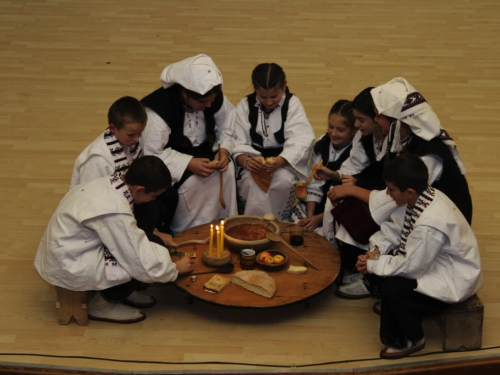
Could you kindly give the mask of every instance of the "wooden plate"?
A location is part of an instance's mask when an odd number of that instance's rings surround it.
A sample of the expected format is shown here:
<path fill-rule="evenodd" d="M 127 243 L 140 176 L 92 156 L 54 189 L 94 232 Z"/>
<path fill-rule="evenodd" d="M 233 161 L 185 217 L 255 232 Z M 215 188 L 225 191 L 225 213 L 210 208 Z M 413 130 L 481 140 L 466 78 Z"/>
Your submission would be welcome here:
<path fill-rule="evenodd" d="M 277 271 L 282 269 L 287 265 L 288 261 L 288 256 L 282 252 L 275 250 L 267 250 L 273 257 L 276 255 L 281 255 L 285 258 L 284 262 L 277 264 L 271 264 L 259 261 L 259 255 L 261 254 L 258 255 L 256 260 L 257 264 L 261 269 L 269 271 Z"/>

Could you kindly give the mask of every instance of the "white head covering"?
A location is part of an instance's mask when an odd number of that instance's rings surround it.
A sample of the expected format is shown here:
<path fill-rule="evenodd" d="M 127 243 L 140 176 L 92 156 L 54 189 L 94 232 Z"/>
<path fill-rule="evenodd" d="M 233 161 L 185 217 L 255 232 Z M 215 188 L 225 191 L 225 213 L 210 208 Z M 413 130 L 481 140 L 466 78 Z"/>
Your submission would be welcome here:
<path fill-rule="evenodd" d="M 160 79 L 164 84 L 164 88 L 167 88 L 175 84 L 178 84 L 191 91 L 204 95 L 214 87 L 218 85 L 223 85 L 223 81 L 221 73 L 211 58 L 204 54 L 199 54 L 199 55 L 185 59 L 167 66 L 161 73 Z"/>
<path fill-rule="evenodd" d="M 428 141 L 438 136 L 450 149 L 457 163 L 463 174 L 465 173 L 465 169 L 459 156 L 457 147 L 454 141 L 442 127 L 436 114 L 422 95 L 404 78 L 400 77 L 393 79 L 387 83 L 371 90 L 371 95 L 373 99 L 375 106 L 380 114 L 397 119 L 396 123 L 391 124 L 391 129 L 388 136 L 394 138 L 387 141 L 392 142 L 391 148 L 391 152 L 398 152 L 400 145 L 400 130 L 401 122 L 407 124 L 415 135 Z M 396 126 L 393 133 L 392 126 Z"/>

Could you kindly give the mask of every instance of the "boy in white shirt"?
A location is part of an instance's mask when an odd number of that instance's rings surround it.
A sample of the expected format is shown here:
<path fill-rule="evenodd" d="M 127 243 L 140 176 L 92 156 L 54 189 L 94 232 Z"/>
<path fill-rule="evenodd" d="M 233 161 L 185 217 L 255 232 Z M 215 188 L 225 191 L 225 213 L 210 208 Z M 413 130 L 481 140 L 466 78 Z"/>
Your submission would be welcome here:
<path fill-rule="evenodd" d="M 450 304 L 463 301 L 476 293 L 483 281 L 478 244 L 471 228 L 464 216 L 453 202 L 442 192 L 428 185 L 428 168 L 418 156 L 410 154 L 402 154 L 389 162 L 383 173 L 383 178 L 387 186 L 386 192 L 398 206 L 405 206 L 404 221 L 382 223 L 380 230 L 370 238 L 370 251 L 358 257 L 357 270 L 364 274 L 371 288 L 378 287 L 381 293 L 380 339 L 385 346 L 380 353 L 381 358 L 395 359 L 404 357 L 425 347 L 424 333 L 421 324 L 421 317 L 437 314 L 445 310 Z"/>
<path fill-rule="evenodd" d="M 141 283 L 168 282 L 175 280 L 179 273 L 186 273 L 192 271 L 193 267 L 187 256 L 173 263 L 167 250 L 158 238 L 158 243 L 150 242 L 144 231 L 138 228 L 133 212 L 134 204 L 138 205 L 152 201 L 172 184 L 169 170 L 159 158 L 152 156 L 146 156 L 138 159 L 129 167 L 124 177 L 118 175 L 106 176 L 77 186 L 69 191 L 59 204 L 49 223 L 38 248 L 35 260 L 35 266 L 42 278 L 53 285 L 76 291 L 97 291 L 90 301 L 88 311 L 89 319 L 120 323 L 134 323 L 144 320 L 147 316 L 139 309 L 153 306 L 156 302 L 154 298 L 136 292 Z"/>

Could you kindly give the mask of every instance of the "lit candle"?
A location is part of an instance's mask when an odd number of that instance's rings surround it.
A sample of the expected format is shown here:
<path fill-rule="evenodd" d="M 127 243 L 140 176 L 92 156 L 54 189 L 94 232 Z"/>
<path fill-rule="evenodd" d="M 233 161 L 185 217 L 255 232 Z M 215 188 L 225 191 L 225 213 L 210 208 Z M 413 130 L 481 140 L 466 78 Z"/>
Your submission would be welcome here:
<path fill-rule="evenodd" d="M 217 258 L 220 258 L 220 233 L 219 226 L 216 226 L 216 236 L 217 252 Z"/>
<path fill-rule="evenodd" d="M 221 254 L 224 250 L 224 220 L 222 220 L 221 223 Z"/>
<path fill-rule="evenodd" d="M 210 231 L 209 246 L 209 250 L 208 255 L 211 256 L 212 256 L 213 252 L 213 239 L 214 231 L 213 224 L 211 224 L 210 227 Z"/>

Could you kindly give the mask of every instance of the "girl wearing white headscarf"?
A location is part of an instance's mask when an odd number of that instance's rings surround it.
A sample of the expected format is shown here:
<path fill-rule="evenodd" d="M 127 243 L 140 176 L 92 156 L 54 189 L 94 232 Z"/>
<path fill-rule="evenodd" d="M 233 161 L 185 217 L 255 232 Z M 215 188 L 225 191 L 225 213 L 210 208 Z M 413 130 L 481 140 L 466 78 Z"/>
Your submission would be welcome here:
<path fill-rule="evenodd" d="M 164 85 L 140 101 L 145 105 L 148 116 L 148 123 L 142 135 L 145 155 L 158 155 L 165 163 L 171 172 L 173 181 L 179 193 L 179 202 L 171 226 L 172 233 L 178 233 L 188 228 L 215 221 L 219 219 L 237 214 L 235 174 L 233 165 L 227 157 L 232 153 L 234 145 L 234 134 L 232 124 L 234 107 L 222 92 L 223 80 L 220 71 L 209 56 L 201 54 L 169 65 L 163 71 L 160 78 Z M 223 177 L 223 195 L 225 207 L 219 202 L 220 173 Z"/>
<path fill-rule="evenodd" d="M 443 129 L 437 116 L 425 99 L 405 78 L 398 77 L 385 84 L 375 88 L 371 92 L 378 115 L 376 120 L 384 131 L 388 134 L 384 145 L 389 152 L 390 158 L 397 154 L 405 152 L 420 155 L 428 168 L 430 177 L 429 184 L 445 193 L 458 207 L 470 224 L 472 219 L 472 203 L 467 182 L 464 176 L 465 169 L 459 155 L 457 146 L 447 132 Z"/>

